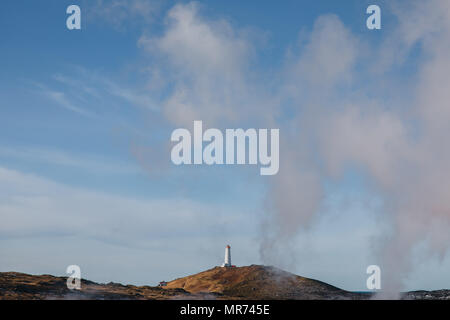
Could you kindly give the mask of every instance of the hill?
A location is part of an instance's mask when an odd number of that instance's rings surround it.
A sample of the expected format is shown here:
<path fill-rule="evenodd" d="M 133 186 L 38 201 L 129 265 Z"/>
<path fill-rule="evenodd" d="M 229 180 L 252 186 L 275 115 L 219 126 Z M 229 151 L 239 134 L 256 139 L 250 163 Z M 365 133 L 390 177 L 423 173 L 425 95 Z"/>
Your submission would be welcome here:
<path fill-rule="evenodd" d="M 81 286 L 82 290 L 69 290 L 66 285 L 67 278 L 48 275 L 31 275 L 14 272 L 7 272 L 5 273 L 0 273 L 0 299 L 11 300 L 58 300 L 62 299 L 77 300 L 120 300 L 125 299 L 129 300 L 150 299 L 161 300 L 185 297 L 188 299 L 195 299 L 196 297 L 181 289 L 165 290 L 159 287 L 141 286 L 125 285 L 114 283 L 100 284 L 82 279 Z"/>
<path fill-rule="evenodd" d="M 116 283 L 100 284 L 82 279 L 81 290 L 69 290 L 66 285 L 67 278 L 48 275 L 31 275 L 14 272 L 0 273 L 0 300 L 34 300 L 65 299 L 76 300 L 80 299 L 89 300 L 162 300 L 179 299 L 188 300 L 211 299 L 244 299 L 248 300 L 281 299 L 295 300 L 322 299 L 330 300 L 345 299 L 368 299 L 373 296 L 368 293 L 349 292 L 319 281 L 303 277 L 272 267 L 253 265 L 250 266 L 233 268 L 224 268 L 216 267 L 199 273 L 174 280 L 168 283 L 166 287 L 124 285 Z M 435 291 L 417 291 L 401 294 L 401 299 L 435 299 L 450 300 L 450 290 L 439 290 Z"/>
<path fill-rule="evenodd" d="M 252 299 L 348 299 L 363 298 L 364 295 L 348 292 L 319 281 L 298 276 L 273 267 L 254 265 L 243 267 L 225 268 L 217 267 L 197 274 L 174 280 L 168 283 L 167 288 L 172 289 L 178 288 L 193 293 L 214 293 L 234 298 Z"/>

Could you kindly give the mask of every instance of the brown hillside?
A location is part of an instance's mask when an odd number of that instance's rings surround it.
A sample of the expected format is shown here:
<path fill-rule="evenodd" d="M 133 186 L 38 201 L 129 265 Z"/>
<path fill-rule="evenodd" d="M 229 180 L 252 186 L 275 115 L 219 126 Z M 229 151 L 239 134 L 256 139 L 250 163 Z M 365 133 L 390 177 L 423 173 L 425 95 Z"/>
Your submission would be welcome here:
<path fill-rule="evenodd" d="M 245 267 L 227 268 L 217 267 L 200 273 L 182 278 L 169 282 L 167 288 L 171 289 L 180 288 L 191 293 L 215 293 L 230 297 L 253 299 L 337 299 L 354 298 L 358 295 L 340 289 L 319 281 L 298 276 L 273 267 L 255 265 Z"/>
<path fill-rule="evenodd" d="M 8 272 L 4 273 L 0 273 L 0 300 L 58 300 L 62 299 L 75 300 L 144 300 L 187 299 L 200 299 L 203 297 L 197 297 L 188 293 L 181 289 L 168 290 L 164 290 L 158 287 L 143 286 L 123 285 L 115 283 L 103 284 L 98 284 L 92 281 L 82 280 L 81 290 L 69 290 L 66 285 L 67 278 L 48 275 L 32 275 L 14 272 Z"/>
<path fill-rule="evenodd" d="M 276 268 L 252 265 L 247 267 L 233 268 L 221 268 L 217 267 L 197 274 L 172 281 L 164 288 L 159 287 L 126 285 L 116 283 L 100 284 L 82 279 L 82 289 L 74 291 L 67 289 L 66 282 L 67 278 L 48 275 L 31 275 L 13 272 L 0 273 L 0 300 L 70 299 L 105 300 L 157 300 L 180 299 L 188 300 L 207 299 L 328 299 L 369 299 L 372 294 L 348 292 L 322 282 L 294 275 Z M 450 300 L 450 290 L 438 290 L 436 291 L 416 291 L 401 294 L 403 299 L 431 299 Z"/>

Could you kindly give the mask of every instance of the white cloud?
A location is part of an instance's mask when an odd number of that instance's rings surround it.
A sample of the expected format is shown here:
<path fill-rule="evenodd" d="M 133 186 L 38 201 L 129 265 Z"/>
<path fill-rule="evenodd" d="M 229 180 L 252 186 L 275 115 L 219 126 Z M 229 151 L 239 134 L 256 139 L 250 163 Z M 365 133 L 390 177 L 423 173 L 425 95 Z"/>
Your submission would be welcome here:
<path fill-rule="evenodd" d="M 251 72 L 249 67 L 252 54 L 251 41 L 244 32 L 235 28 L 225 20 L 214 20 L 208 19 L 201 15 L 199 4 L 192 3 L 175 5 L 167 14 L 167 24 L 162 37 L 153 37 L 143 36 L 138 43 L 146 49 L 154 62 L 152 70 L 161 70 L 156 74 L 164 74 L 169 85 L 170 94 L 164 103 L 164 115 L 172 122 L 177 125 L 191 125 L 193 120 L 202 120 L 208 124 L 240 121 L 245 118 L 259 117 L 258 113 L 254 112 L 259 103 L 265 103 L 263 91 L 256 93 L 256 84 L 249 81 Z M 243 104 L 247 108 L 240 108 Z"/>
<path fill-rule="evenodd" d="M 182 73 L 183 71 L 200 75 L 205 74 L 218 75 L 237 73 L 239 68 L 245 65 L 249 49 L 249 44 L 245 39 L 240 37 L 226 21 L 208 21 L 199 14 L 198 4 L 192 2 L 185 5 L 179 4 L 173 7 L 168 14 L 168 23 L 166 31 L 162 38 L 150 39 L 142 38 L 141 43 L 148 46 L 154 45 L 156 49 L 169 56 L 171 62 L 175 64 Z"/>
<path fill-rule="evenodd" d="M 135 247 L 146 247 L 153 241 L 166 237 L 172 238 L 193 236 L 200 230 L 211 235 L 220 230 L 220 223 L 236 223 L 247 216 L 244 212 L 236 212 L 236 208 L 224 208 L 220 209 L 186 199 L 143 199 L 120 196 L 66 186 L 38 176 L 23 173 L 5 168 L 0 168 L 0 210 L 2 214 L 1 235 L 6 238 L 62 235 L 96 239 L 108 242 Z"/>
<path fill-rule="evenodd" d="M 316 88 L 322 87 L 326 90 L 333 86 L 347 83 L 352 79 L 353 70 L 361 45 L 355 36 L 348 30 L 337 16 L 333 15 L 325 15 L 318 18 L 310 35 L 308 42 L 300 48 L 300 55 L 288 65 L 288 74 L 290 77 L 290 84 L 297 94 L 307 92 L 309 86 Z"/>
<path fill-rule="evenodd" d="M 155 17 L 158 12 L 161 5 L 162 1 L 156 0 L 149 1 L 145 0 L 95 0 L 92 4 L 88 11 L 88 22 L 95 22 L 100 19 L 112 25 L 118 29 L 122 29 L 126 26 L 138 22 L 148 24 L 154 21 Z"/>

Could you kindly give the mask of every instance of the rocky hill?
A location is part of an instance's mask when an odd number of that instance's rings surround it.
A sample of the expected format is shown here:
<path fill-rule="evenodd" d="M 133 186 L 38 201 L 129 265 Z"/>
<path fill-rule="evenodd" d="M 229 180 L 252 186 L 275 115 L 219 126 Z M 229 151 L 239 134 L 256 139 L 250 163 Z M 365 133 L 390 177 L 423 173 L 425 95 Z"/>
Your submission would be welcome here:
<path fill-rule="evenodd" d="M 124 285 L 115 283 L 100 284 L 82 279 L 81 290 L 69 290 L 66 285 L 67 278 L 44 275 L 39 276 L 13 272 L 0 273 L 0 299 L 15 300 L 24 299 L 28 300 L 71 299 L 87 299 L 118 300 L 122 299 L 135 300 L 159 300 L 182 299 L 186 300 L 209 299 L 284 299 L 294 300 L 303 299 L 325 299 L 329 300 L 354 299 L 369 299 L 373 296 L 368 293 L 359 293 L 346 291 L 316 280 L 310 279 L 295 275 L 273 267 L 253 265 L 252 266 L 233 268 L 222 268 L 218 267 L 192 275 L 171 281 L 164 287 Z M 450 290 L 440 290 L 436 291 L 415 291 L 402 294 L 401 299 L 443 299 L 450 300 Z"/>
<path fill-rule="evenodd" d="M 166 290 L 159 287 L 124 285 L 114 283 L 100 284 L 85 280 L 81 281 L 81 290 L 69 290 L 66 284 L 67 278 L 48 275 L 42 275 L 38 276 L 12 272 L 0 273 L 0 299 L 13 300 L 51 300 L 55 299 L 84 300 L 98 299 L 105 300 L 114 300 L 129 299 L 133 300 L 140 299 L 168 299 L 179 298 L 195 299 L 196 297 L 181 289 L 174 289 Z"/>
<path fill-rule="evenodd" d="M 251 299 L 361 299 L 365 295 L 348 292 L 322 282 L 298 276 L 273 267 L 269 267 L 256 265 L 236 268 L 225 268 L 217 267 L 200 273 L 175 280 L 168 283 L 167 288 L 172 289 L 176 288 L 185 290 L 192 293 L 215 293 L 234 298 Z"/>

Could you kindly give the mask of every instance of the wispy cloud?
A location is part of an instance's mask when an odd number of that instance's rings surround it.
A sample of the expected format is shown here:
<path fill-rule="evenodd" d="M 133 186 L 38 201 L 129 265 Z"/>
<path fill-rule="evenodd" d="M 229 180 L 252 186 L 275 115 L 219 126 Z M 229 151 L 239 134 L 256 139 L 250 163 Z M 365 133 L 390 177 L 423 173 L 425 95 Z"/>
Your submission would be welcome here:
<path fill-rule="evenodd" d="M 45 97 L 59 107 L 87 118 L 101 118 L 99 114 L 118 118 L 120 112 L 116 114 L 114 113 L 125 107 L 133 107 L 152 112 L 160 112 L 159 103 L 153 99 L 149 90 L 144 87 L 140 88 L 134 87 L 130 84 L 121 83 L 112 79 L 106 77 L 94 71 L 90 71 L 82 67 L 77 66 L 70 69 L 66 74 L 62 73 L 53 74 L 51 80 L 45 83 L 33 81 L 29 81 L 34 87 L 38 89 L 37 93 Z"/>
<path fill-rule="evenodd" d="M 76 94 L 77 99 L 92 100 L 92 98 L 103 101 L 119 98 L 126 104 L 132 106 L 142 108 L 153 111 L 159 111 L 158 103 L 152 98 L 148 89 L 146 88 L 133 87 L 129 84 L 119 82 L 93 71 L 88 70 L 82 67 L 77 66 L 68 74 L 64 74 L 60 73 L 53 76 L 53 79 L 60 84 L 64 85 L 66 90 L 72 94 Z"/>
<path fill-rule="evenodd" d="M 74 169 L 78 169 L 89 172 L 100 173 L 111 175 L 124 174 L 133 174 L 140 173 L 141 169 L 137 166 L 131 164 L 114 162 L 109 158 L 90 155 L 81 155 L 63 151 L 61 150 L 39 147 L 12 147 L 0 146 L 0 157 L 5 158 L 17 159 L 23 161 L 28 161 L 34 163 L 43 163 L 66 167 L 71 167 Z"/>
<path fill-rule="evenodd" d="M 100 20 L 109 24 L 120 30 L 136 23 L 141 23 L 148 24 L 154 21 L 158 13 L 163 2 L 162 0 L 154 0 L 150 1 L 144 0 L 95 0 L 91 5 L 88 18 L 90 23 Z"/>
<path fill-rule="evenodd" d="M 218 209 L 212 204 L 205 204 L 184 198 L 172 199 L 146 199 L 115 195 L 67 186 L 42 177 L 13 170 L 0 166 L 0 211 L 2 215 L 2 222 L 0 226 L 0 235 L 7 238 L 36 237 L 42 236 L 53 237 L 76 235 L 80 239 L 89 238 L 119 245 L 141 248 L 151 247 L 154 242 L 166 237 L 172 239 L 179 238 L 195 238 L 200 227 L 203 232 L 212 236 L 222 229 L 221 225 L 228 223 L 235 224 L 242 220 L 247 219 L 248 214 L 235 208 L 229 207 Z M 236 229 L 236 233 L 241 231 Z"/>
<path fill-rule="evenodd" d="M 53 102 L 58 106 L 67 110 L 78 114 L 82 116 L 91 118 L 95 116 L 92 112 L 80 107 L 73 102 L 67 95 L 67 94 L 61 91 L 52 89 L 48 86 L 44 84 L 39 82 L 31 81 L 32 85 L 40 90 L 37 92 Z"/>
<path fill-rule="evenodd" d="M 57 103 L 57 105 L 62 107 L 68 110 L 79 114 L 83 116 L 90 117 L 94 117 L 94 115 L 90 112 L 89 112 L 84 109 L 77 106 L 72 103 L 65 93 L 57 91 L 49 90 L 45 90 L 44 89 L 43 94 L 52 100 Z"/>

